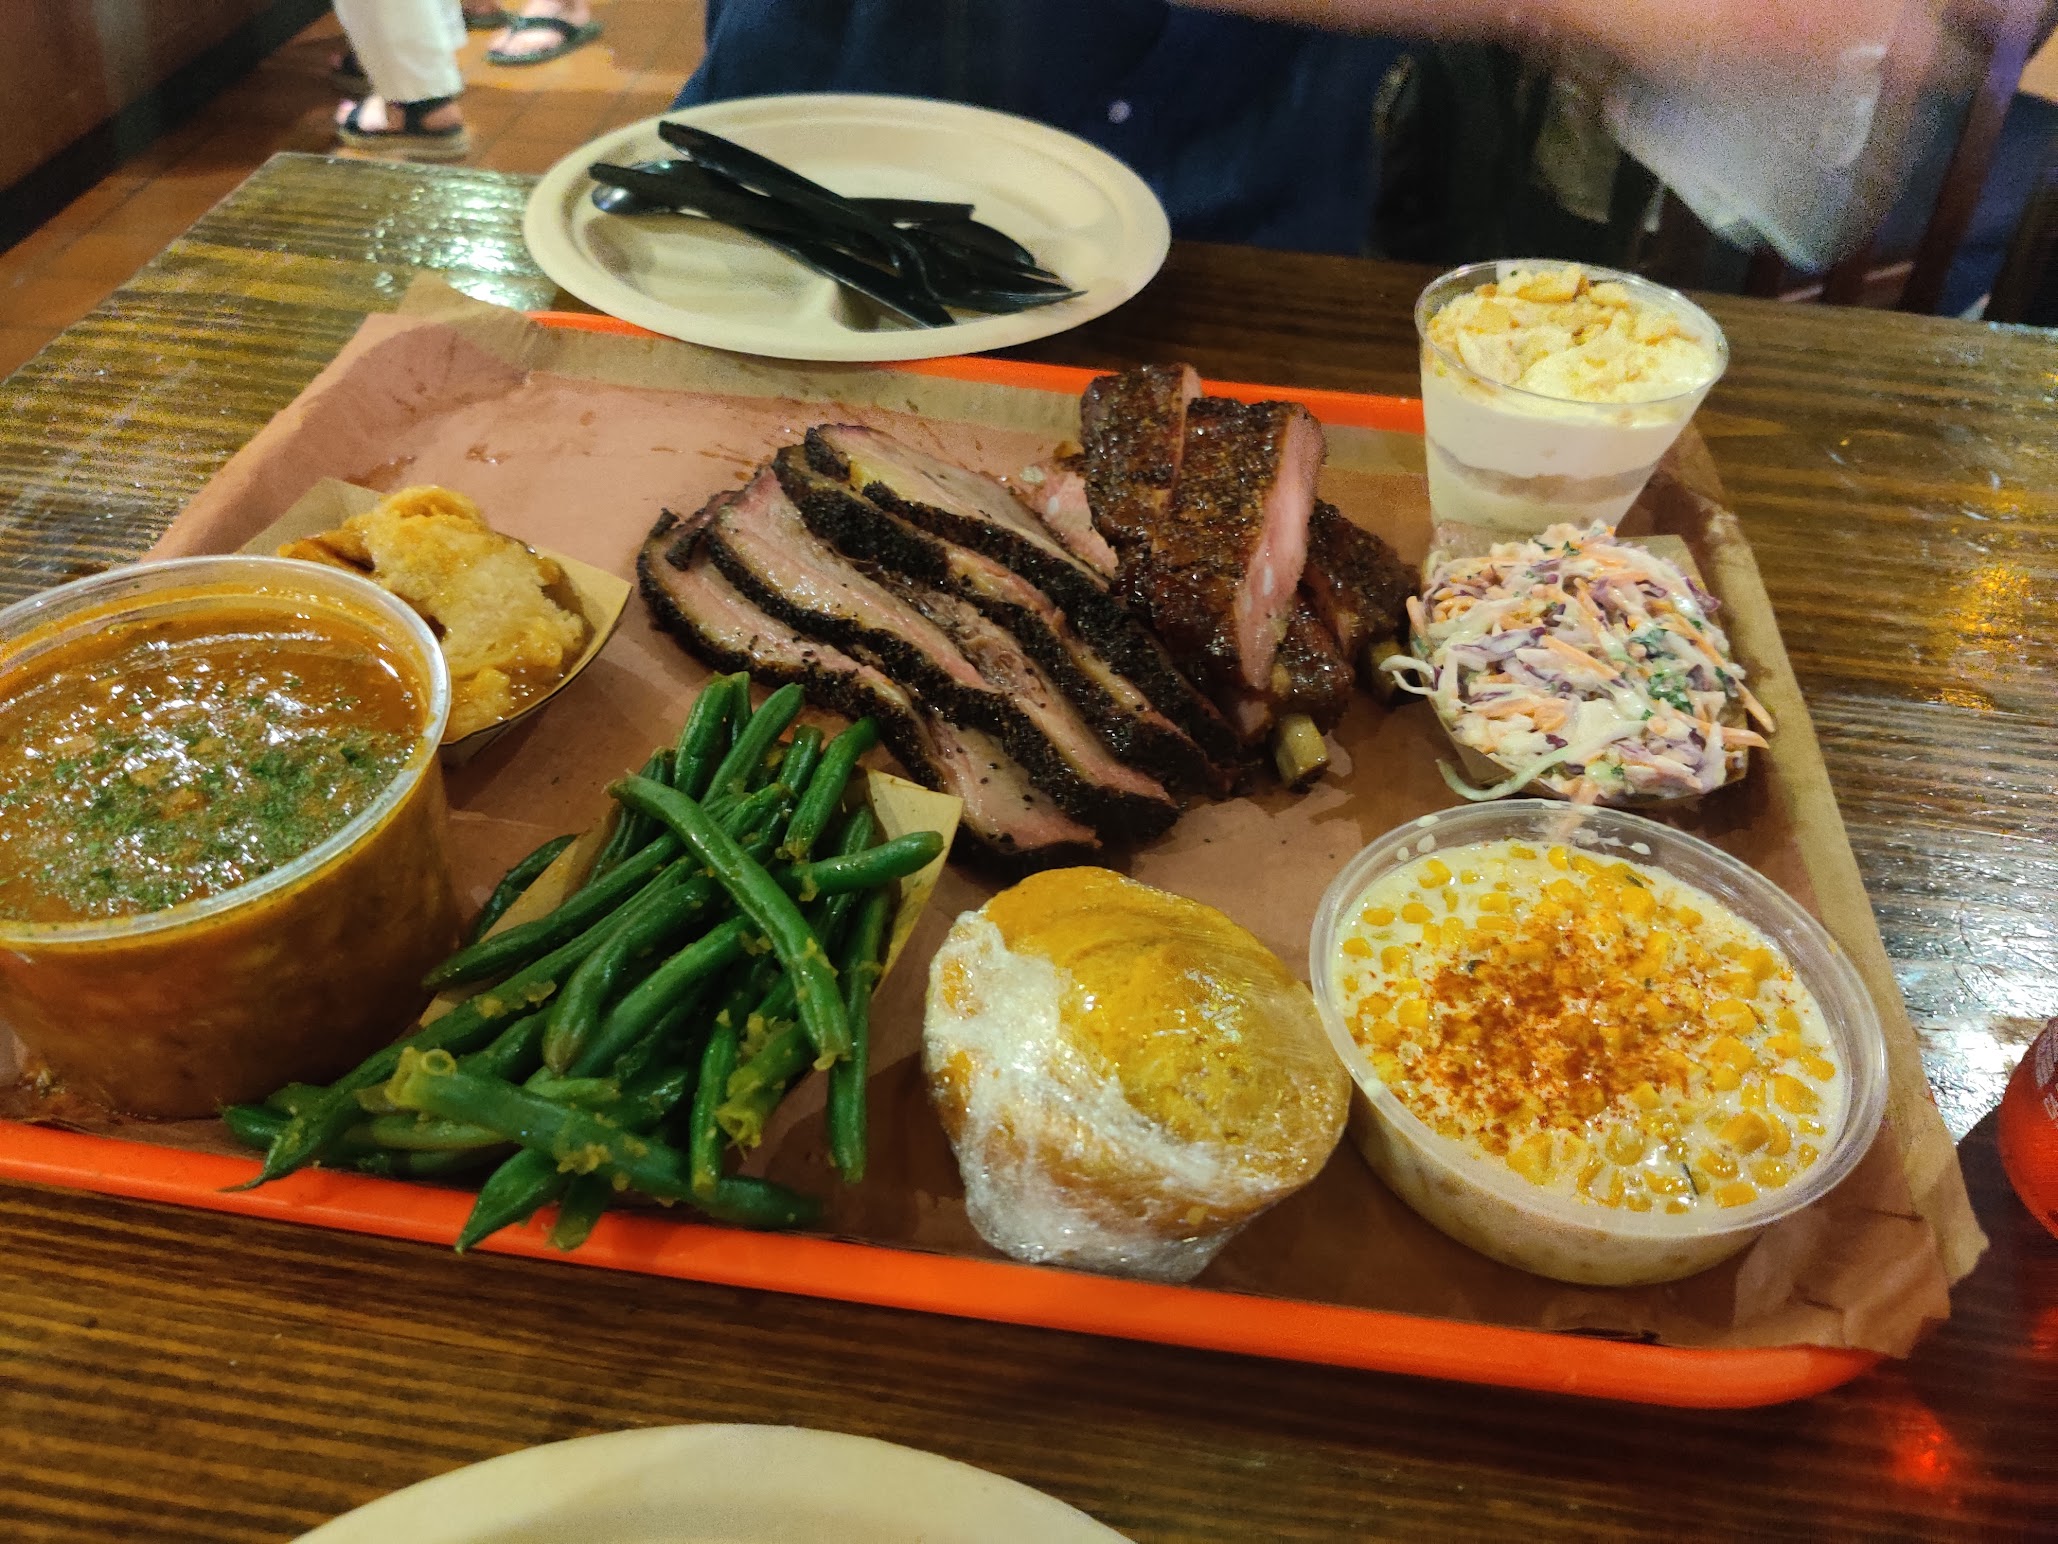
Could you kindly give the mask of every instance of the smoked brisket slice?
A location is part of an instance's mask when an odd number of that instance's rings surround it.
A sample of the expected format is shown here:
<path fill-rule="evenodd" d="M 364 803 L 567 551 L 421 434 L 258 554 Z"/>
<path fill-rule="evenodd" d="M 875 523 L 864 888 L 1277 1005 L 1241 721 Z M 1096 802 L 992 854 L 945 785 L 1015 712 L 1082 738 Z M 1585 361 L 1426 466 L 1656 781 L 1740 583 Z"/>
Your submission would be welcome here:
<path fill-rule="evenodd" d="M 1173 661 L 1161 642 L 1124 606 L 1094 569 L 1067 550 L 1003 484 L 912 449 L 880 431 L 849 425 L 821 425 L 809 430 L 804 441 L 807 461 L 816 471 L 846 484 L 904 520 L 997 561 L 1038 588 L 1063 611 L 1074 631 L 1196 744 L 1216 767 L 1236 767 L 1246 753 L 1220 714 Z"/>
<path fill-rule="evenodd" d="M 1406 601 L 1415 592 L 1416 576 L 1383 539 L 1352 522 L 1331 505 L 1317 499 L 1309 528 L 1308 556 L 1302 579 L 1303 595 L 1335 639 L 1342 655 L 1362 675 L 1370 666 L 1365 646 L 1377 642 L 1398 641 L 1406 626 Z"/>
<path fill-rule="evenodd" d="M 1088 462 L 1083 454 L 1057 456 L 1024 469 L 1013 478 L 1018 496 L 1069 551 L 1106 580 L 1114 580 L 1120 567 L 1116 552 L 1095 525 L 1087 475 Z"/>
<path fill-rule="evenodd" d="M 739 494 L 713 508 L 704 530 L 713 563 L 754 604 L 803 635 L 829 643 L 879 669 L 939 717 L 994 735 L 1062 809 L 1106 833 L 1141 838 L 1160 832 L 1177 817 L 1178 806 L 1159 783 L 1116 758 L 1013 640 L 968 605 L 930 587 L 868 575 L 812 531 L 768 467 Z"/>
<path fill-rule="evenodd" d="M 719 669 L 747 670 L 761 682 L 798 682 L 816 706 L 854 718 L 869 714 L 879 723 L 883 741 L 911 778 L 963 800 L 960 833 L 983 853 L 1024 868 L 1083 861 L 1099 846 L 1093 830 L 1061 812 L 1031 781 L 1025 769 L 986 734 L 954 725 L 924 708 L 885 675 L 826 644 L 803 636 L 750 603 L 712 564 L 698 537 L 713 507 L 683 520 L 667 510 L 639 551 L 637 569 L 641 591 L 658 622 L 698 657 Z"/>
<path fill-rule="evenodd" d="M 1195 672 L 1249 740 L 1256 741 L 1270 728 L 1277 708 L 1273 667 L 1296 603 L 1323 446 L 1320 428 L 1304 408 L 1288 403 L 1245 404 L 1203 397 L 1187 408 L 1184 450 L 1170 501 L 1143 541 L 1123 556 L 1124 589 L 1145 609 L 1150 623 L 1178 659 Z"/>
<path fill-rule="evenodd" d="M 998 561 L 916 526 L 809 466 L 799 447 L 788 447 L 773 458 L 773 471 L 813 533 L 874 573 L 893 573 L 956 595 L 1009 634 L 1121 760 L 1182 791 L 1225 790 L 1229 779 L 1210 765 L 1193 740 L 1152 707 L 1142 693 L 1073 631 L 1063 612 L 1042 592 Z"/>

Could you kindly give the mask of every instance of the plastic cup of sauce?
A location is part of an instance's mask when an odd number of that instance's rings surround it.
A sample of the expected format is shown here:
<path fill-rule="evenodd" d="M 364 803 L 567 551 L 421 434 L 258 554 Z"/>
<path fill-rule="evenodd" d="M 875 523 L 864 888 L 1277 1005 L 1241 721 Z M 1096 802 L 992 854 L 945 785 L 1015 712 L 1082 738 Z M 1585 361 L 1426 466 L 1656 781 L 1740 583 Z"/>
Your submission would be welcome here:
<path fill-rule="evenodd" d="M 421 976 L 456 941 L 439 747 L 449 708 L 449 675 L 435 639 L 416 613 L 374 584 L 343 571 L 270 557 L 191 558 L 119 569 L 59 587 L 0 611 L 0 1029 L 11 1029 L 63 1091 L 139 1116 L 196 1118 L 299 1079 L 330 1079 L 401 1032 L 424 1003 Z"/>

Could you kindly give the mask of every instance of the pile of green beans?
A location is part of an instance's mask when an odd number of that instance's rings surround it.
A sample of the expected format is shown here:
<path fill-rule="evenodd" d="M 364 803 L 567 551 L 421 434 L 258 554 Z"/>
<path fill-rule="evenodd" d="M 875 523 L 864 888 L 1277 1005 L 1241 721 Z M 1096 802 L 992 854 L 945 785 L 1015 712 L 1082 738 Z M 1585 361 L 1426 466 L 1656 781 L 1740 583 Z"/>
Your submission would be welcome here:
<path fill-rule="evenodd" d="M 868 1018 L 899 882 L 939 856 L 941 837 L 921 831 L 884 842 L 869 807 L 850 796 L 859 758 L 877 742 L 876 725 L 863 718 L 828 742 L 814 726 L 792 727 L 803 701 L 798 686 L 779 688 L 753 712 L 747 674 L 715 677 L 698 698 L 677 740 L 611 787 L 617 818 L 582 884 L 547 913 L 515 926 L 491 929 L 571 840 L 557 837 L 509 869 L 465 946 L 429 974 L 429 988 L 476 987 L 473 994 L 326 1087 L 290 1084 L 263 1103 L 224 1110 L 228 1130 L 266 1155 L 257 1185 L 316 1164 L 403 1178 L 477 1178 L 478 1199 L 457 1243 L 461 1250 L 557 1201 L 552 1244 L 575 1249 L 616 1197 L 629 1191 L 748 1227 L 795 1227 L 819 1215 L 816 1199 L 734 1171 L 737 1155 L 757 1145 L 781 1098 L 813 1069 L 828 1075 L 829 1148 L 840 1176 L 854 1183 L 865 1173 Z"/>

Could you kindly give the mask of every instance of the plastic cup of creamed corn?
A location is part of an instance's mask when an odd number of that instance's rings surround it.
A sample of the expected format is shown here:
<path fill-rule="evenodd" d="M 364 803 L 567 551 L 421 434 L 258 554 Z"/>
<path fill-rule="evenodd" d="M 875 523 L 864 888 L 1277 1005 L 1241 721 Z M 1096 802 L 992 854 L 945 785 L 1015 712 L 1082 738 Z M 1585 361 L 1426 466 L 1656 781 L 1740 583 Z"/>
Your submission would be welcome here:
<path fill-rule="evenodd" d="M 1712 317 L 1677 292 L 1624 272 L 1575 264 L 1512 259 L 1468 265 L 1443 275 L 1426 288 L 1416 305 L 1430 503 L 1435 517 L 1510 535 L 1533 535 L 1555 522 L 1617 524 L 1728 363 L 1727 343 Z"/>
<path fill-rule="evenodd" d="M 1850 961 L 1816 920 L 1764 876 L 1704 841 L 1636 814 L 1544 800 L 1513 800 L 1424 816 L 1367 846 L 1328 887 L 1311 936 L 1310 976 L 1326 1030 L 1358 1087 L 1349 1131 L 1356 1146 L 1389 1187 L 1435 1227 L 1488 1256 L 1540 1275 L 1582 1284 L 1631 1285 L 1679 1279 L 1715 1264 L 1837 1185 L 1870 1147 L 1881 1123 L 1887 1078 L 1878 1013 Z"/>

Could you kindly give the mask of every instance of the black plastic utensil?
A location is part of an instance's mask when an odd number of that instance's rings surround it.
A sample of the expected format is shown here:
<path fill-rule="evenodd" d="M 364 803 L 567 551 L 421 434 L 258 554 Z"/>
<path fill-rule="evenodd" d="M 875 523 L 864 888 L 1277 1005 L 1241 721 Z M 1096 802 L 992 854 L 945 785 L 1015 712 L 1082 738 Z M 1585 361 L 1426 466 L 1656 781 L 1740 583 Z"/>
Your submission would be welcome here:
<path fill-rule="evenodd" d="M 854 197 L 848 201 L 878 218 L 905 225 L 954 227 L 965 223 L 978 224 L 969 220 L 975 206 L 969 204 L 901 198 Z M 648 199 L 622 186 L 603 183 L 590 194 L 591 203 L 604 213 L 633 216 L 646 214 L 678 212 L 673 202 Z M 694 163 L 675 161 L 642 161 L 617 170 L 663 175 Z"/>
<path fill-rule="evenodd" d="M 846 198 L 755 152 L 693 125 L 659 122 L 659 134 L 686 159 L 622 166 L 601 162 L 588 168 L 597 184 L 591 199 L 605 213 L 636 214 L 666 210 L 695 215 L 725 224 L 783 253 L 917 326 L 950 325 L 951 309 L 1006 314 L 1067 299 L 1078 294 L 1010 237 L 972 218 L 973 206 L 921 200 Z"/>
<path fill-rule="evenodd" d="M 602 162 L 591 165 L 589 173 L 599 185 L 595 192 L 616 192 L 634 199 L 647 209 L 694 213 L 727 225 L 750 225 L 788 235 L 812 238 L 821 236 L 821 225 L 780 202 L 734 186 L 722 186 L 700 169 L 682 161 L 648 166 L 620 166 Z"/>
<path fill-rule="evenodd" d="M 848 199 L 759 153 L 695 125 L 659 122 L 659 136 L 694 163 L 756 191 L 783 200 L 831 225 L 843 220 L 890 248 L 901 248 L 900 238 L 912 234 L 866 211 L 857 200 Z M 1029 251 L 1001 232 L 967 217 L 961 221 L 924 224 L 913 229 L 949 235 L 959 245 L 1030 277 L 1062 283 L 1058 276 L 1040 267 Z M 903 252 L 895 268 L 905 274 L 910 266 L 925 267 L 928 253 L 921 249 Z"/>
<path fill-rule="evenodd" d="M 918 326 L 948 326 L 954 318 L 931 293 L 823 238 L 819 224 L 776 201 L 739 189 L 727 188 L 700 174 L 699 167 L 658 172 L 597 162 L 588 171 L 604 187 L 618 188 L 661 207 L 690 209 L 729 226 L 874 302 L 890 313 Z"/>

